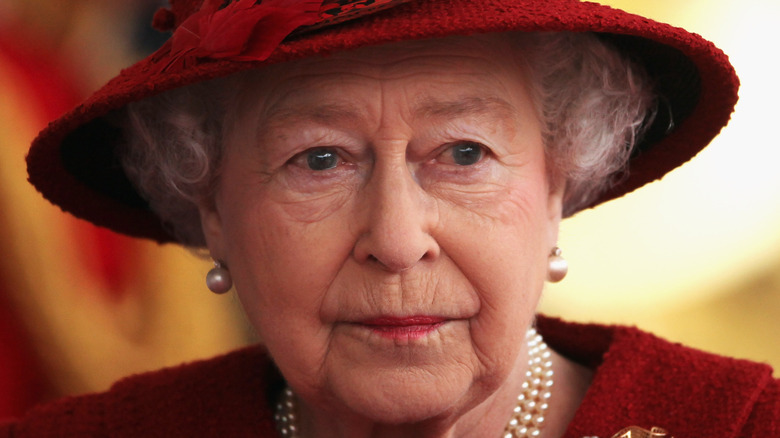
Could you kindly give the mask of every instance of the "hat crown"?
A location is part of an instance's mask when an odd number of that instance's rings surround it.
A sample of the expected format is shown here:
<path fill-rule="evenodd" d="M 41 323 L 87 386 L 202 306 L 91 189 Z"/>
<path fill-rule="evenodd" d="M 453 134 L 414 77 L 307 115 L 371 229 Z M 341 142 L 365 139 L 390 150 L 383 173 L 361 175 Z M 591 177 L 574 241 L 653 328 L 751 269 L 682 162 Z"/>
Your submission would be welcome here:
<path fill-rule="evenodd" d="M 156 13 L 153 20 L 153 27 L 162 32 L 166 32 L 175 30 L 192 15 L 202 9 L 205 3 L 211 3 L 211 7 L 215 7 L 220 8 L 239 0 L 169 0 L 169 8 L 160 8 Z M 359 8 L 374 9 L 374 1 L 369 1 L 363 2 L 356 0 L 336 0 L 328 2 L 323 1 L 323 4 L 328 3 L 332 6 L 337 7 L 352 3 L 362 3 Z M 547 0 L 548 3 L 579 3 L 581 0 Z M 531 10 L 538 5 L 538 1 L 534 0 L 525 0 Z M 386 1 L 375 2 L 378 3 L 394 3 L 399 0 L 393 1 Z M 402 0 L 398 2 L 405 2 L 409 0 Z M 262 3 L 262 0 L 258 0 L 257 3 Z"/>

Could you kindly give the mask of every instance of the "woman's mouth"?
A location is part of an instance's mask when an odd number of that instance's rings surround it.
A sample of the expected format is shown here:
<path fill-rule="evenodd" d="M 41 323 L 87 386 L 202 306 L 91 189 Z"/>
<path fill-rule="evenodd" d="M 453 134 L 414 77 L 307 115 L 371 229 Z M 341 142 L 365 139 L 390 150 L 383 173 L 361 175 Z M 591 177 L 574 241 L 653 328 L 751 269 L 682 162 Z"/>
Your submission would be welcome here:
<path fill-rule="evenodd" d="M 430 316 L 410 316 L 408 317 L 383 317 L 373 318 L 361 321 L 358 324 L 363 326 L 382 337 L 395 340 L 413 340 L 421 338 L 434 331 L 447 321 L 444 317 Z"/>

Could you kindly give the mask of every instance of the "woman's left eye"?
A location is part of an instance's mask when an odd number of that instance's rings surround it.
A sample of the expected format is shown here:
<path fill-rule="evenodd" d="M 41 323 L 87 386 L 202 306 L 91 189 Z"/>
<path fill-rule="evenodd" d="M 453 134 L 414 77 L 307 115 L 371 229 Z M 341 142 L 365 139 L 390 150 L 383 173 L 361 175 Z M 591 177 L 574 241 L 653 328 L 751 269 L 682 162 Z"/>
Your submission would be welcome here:
<path fill-rule="evenodd" d="M 306 165 L 310 170 L 321 171 L 332 169 L 338 166 L 340 161 L 340 158 L 337 152 L 329 148 L 315 148 L 304 153 Z"/>
<path fill-rule="evenodd" d="M 465 141 L 463 142 L 459 142 L 449 147 L 439 156 L 438 160 L 442 162 L 463 166 L 471 166 L 481 161 L 485 154 L 485 150 L 484 146 L 475 142 Z"/>

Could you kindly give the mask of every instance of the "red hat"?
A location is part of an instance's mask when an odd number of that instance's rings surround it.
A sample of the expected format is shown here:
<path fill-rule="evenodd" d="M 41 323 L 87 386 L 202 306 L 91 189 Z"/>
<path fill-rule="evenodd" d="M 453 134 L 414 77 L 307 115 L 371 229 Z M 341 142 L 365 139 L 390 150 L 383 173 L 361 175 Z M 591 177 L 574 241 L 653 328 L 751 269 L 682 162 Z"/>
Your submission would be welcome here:
<path fill-rule="evenodd" d="M 265 65 L 373 45 L 406 40 L 509 31 L 565 31 L 597 33 L 648 71 L 664 104 L 632 156 L 628 176 L 591 203 L 590 207 L 620 196 L 657 179 L 694 156 L 712 140 L 727 123 L 737 101 L 738 79 L 726 56 L 711 43 L 684 30 L 598 4 L 573 0 L 306 0 L 171 0 L 171 10 L 163 9 L 154 16 L 155 28 L 175 31 L 163 48 L 122 72 L 75 109 L 49 125 L 33 142 L 27 160 L 30 182 L 50 201 L 76 216 L 121 233 L 165 242 L 175 240 L 128 181 L 113 151 L 122 133 L 102 118 L 111 111 L 166 90 Z"/>

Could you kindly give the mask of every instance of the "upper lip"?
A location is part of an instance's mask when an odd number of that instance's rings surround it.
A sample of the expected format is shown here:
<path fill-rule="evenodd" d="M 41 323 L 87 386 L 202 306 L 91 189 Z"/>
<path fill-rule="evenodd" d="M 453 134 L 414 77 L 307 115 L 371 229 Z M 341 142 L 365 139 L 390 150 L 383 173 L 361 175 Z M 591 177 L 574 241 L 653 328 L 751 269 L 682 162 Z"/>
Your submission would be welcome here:
<path fill-rule="evenodd" d="M 405 326 L 428 325 L 442 323 L 448 319 L 444 317 L 427 315 L 416 315 L 412 316 L 404 316 L 400 317 L 396 316 L 380 316 L 359 321 L 359 324 L 371 326 Z"/>

